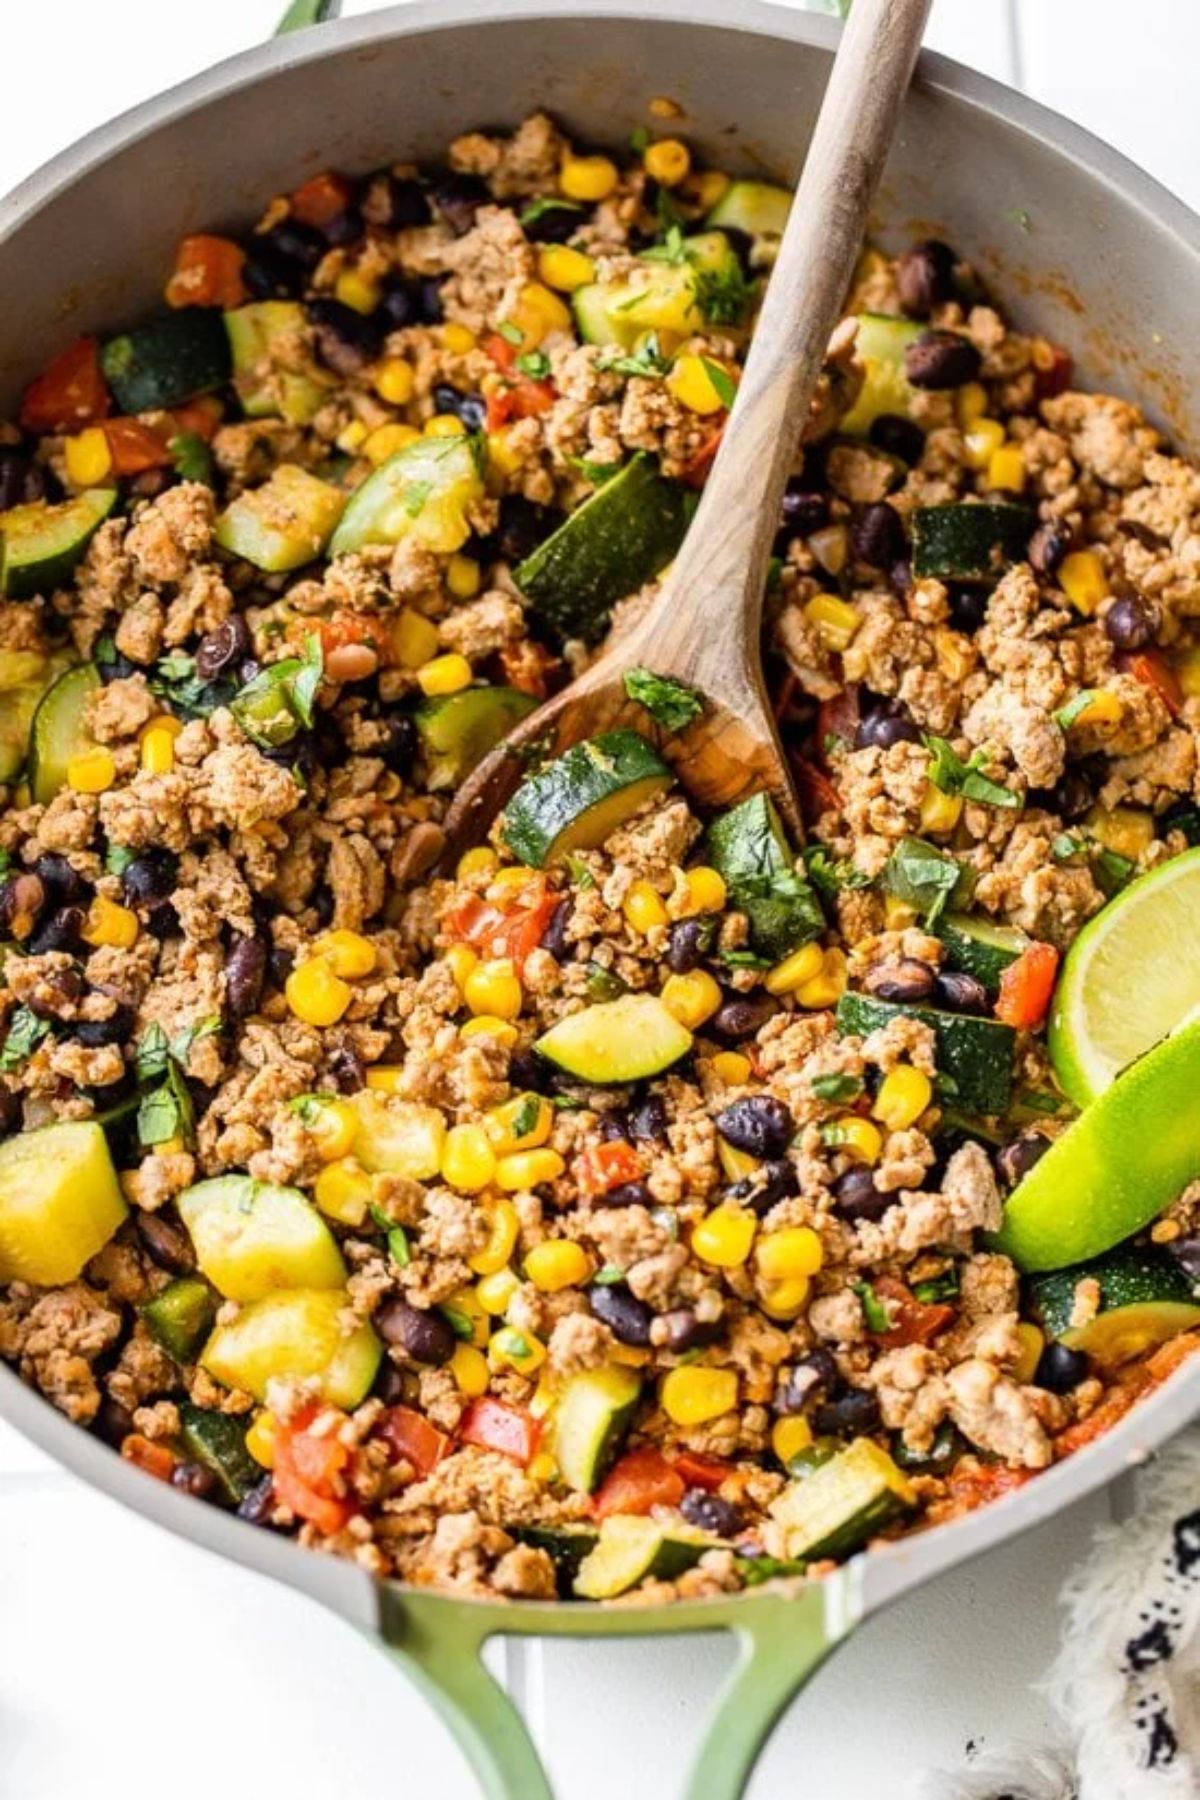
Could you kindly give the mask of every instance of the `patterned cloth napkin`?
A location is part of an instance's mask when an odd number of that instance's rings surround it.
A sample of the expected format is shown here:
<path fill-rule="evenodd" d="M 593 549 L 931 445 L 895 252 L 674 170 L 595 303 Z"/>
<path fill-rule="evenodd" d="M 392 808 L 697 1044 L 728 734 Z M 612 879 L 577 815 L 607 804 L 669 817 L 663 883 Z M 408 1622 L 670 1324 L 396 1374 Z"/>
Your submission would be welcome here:
<path fill-rule="evenodd" d="M 1062 1643 L 1044 1688 L 1058 1721 L 1054 1742 L 1043 1747 L 1015 1746 L 974 1759 L 963 1770 L 932 1772 L 917 1779 L 913 1800 L 1200 1800 L 1200 1428 L 1193 1428 L 1168 1447 L 1136 1482 L 1137 1504 L 1126 1520 L 1099 1528 L 1086 1561 L 1071 1576 L 1061 1597 L 1066 1617 Z"/>

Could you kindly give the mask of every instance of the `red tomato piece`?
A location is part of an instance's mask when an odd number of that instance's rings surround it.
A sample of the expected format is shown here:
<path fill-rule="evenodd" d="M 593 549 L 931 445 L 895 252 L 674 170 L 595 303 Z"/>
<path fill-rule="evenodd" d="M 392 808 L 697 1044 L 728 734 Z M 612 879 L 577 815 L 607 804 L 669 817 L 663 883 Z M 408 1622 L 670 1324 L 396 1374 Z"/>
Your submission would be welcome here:
<path fill-rule="evenodd" d="M 1034 942 L 1001 973 L 998 999 L 994 1008 L 997 1019 L 1017 1029 L 1032 1029 L 1042 1021 L 1049 1007 L 1054 988 L 1060 954 L 1053 946 L 1042 942 Z"/>
<path fill-rule="evenodd" d="M 519 352 L 519 346 L 510 343 L 499 333 L 492 333 L 484 341 L 482 347 L 484 351 L 497 366 L 507 373 L 515 367 L 516 358 Z"/>
<path fill-rule="evenodd" d="M 197 435 L 206 442 L 211 440 L 222 420 L 223 410 L 221 401 L 212 395 L 202 395 L 173 409 L 170 416 L 177 432 Z"/>
<path fill-rule="evenodd" d="M 346 177 L 332 171 L 322 171 L 304 183 L 289 196 L 290 214 L 301 223 L 320 229 L 347 209 L 354 197 L 354 187 Z"/>
<path fill-rule="evenodd" d="M 36 434 L 64 431 L 74 432 L 105 418 L 111 409 L 111 401 L 100 369 L 98 340 L 91 335 L 76 341 L 53 360 L 43 374 L 26 388 L 20 408 L 20 423 L 26 431 Z"/>
<path fill-rule="evenodd" d="M 592 1197 L 604 1194 L 629 1182 L 640 1179 L 644 1172 L 641 1158 L 632 1145 L 620 1140 L 613 1140 L 590 1146 L 575 1159 L 573 1171 L 582 1193 Z"/>
<path fill-rule="evenodd" d="M 1023 1486 L 1033 1475 L 1033 1471 L 1025 1469 L 1011 1469 L 1000 1463 L 972 1468 L 955 1467 L 946 1478 L 947 1497 L 953 1504 L 954 1513 L 960 1515 L 971 1511 Z"/>
<path fill-rule="evenodd" d="M 1052 356 L 1046 367 L 1035 367 L 1035 391 L 1037 398 L 1042 399 L 1053 397 L 1067 390 L 1071 385 L 1073 377 L 1073 358 L 1069 352 L 1058 346 L 1051 346 Z"/>
<path fill-rule="evenodd" d="M 463 1416 L 459 1429 L 459 1436 L 464 1442 L 505 1455 L 522 1464 L 527 1464 L 535 1451 L 540 1430 L 539 1423 L 526 1411 L 485 1396 L 472 1401 Z"/>
<path fill-rule="evenodd" d="M 396 1405 L 387 1411 L 379 1431 L 395 1454 L 411 1463 L 419 1478 L 426 1476 L 451 1449 L 451 1439 L 432 1425 L 418 1410 Z"/>
<path fill-rule="evenodd" d="M 1119 667 L 1134 676 L 1140 683 L 1158 694 L 1172 717 L 1177 717 L 1182 708 L 1184 696 L 1177 677 L 1160 651 L 1152 649 L 1118 656 Z"/>
<path fill-rule="evenodd" d="M 498 389 L 487 397 L 487 430 L 492 431 L 501 429 L 513 421 L 537 416 L 551 409 L 556 397 L 556 390 L 551 382 L 542 380 L 525 380 Z"/>
<path fill-rule="evenodd" d="M 717 1491 L 734 1469 L 734 1465 L 723 1459 L 684 1449 L 672 1458 L 672 1465 L 689 1487 L 699 1487 L 711 1492 Z"/>
<path fill-rule="evenodd" d="M 685 484 L 697 487 L 702 486 L 719 448 L 724 428 L 723 420 L 680 472 L 680 478 Z"/>
<path fill-rule="evenodd" d="M 840 806 L 840 797 L 836 786 L 814 763 L 794 755 L 790 759 L 801 809 L 805 822 L 814 824 L 823 814 Z"/>
<path fill-rule="evenodd" d="M 355 1511 L 355 1504 L 345 1491 L 344 1476 L 352 1453 L 333 1433 L 314 1434 L 303 1425 L 294 1424 L 276 1429 L 272 1478 L 276 1497 L 300 1518 L 312 1523 L 323 1535 L 332 1535 L 343 1528 Z"/>
<path fill-rule="evenodd" d="M 175 267 L 166 285 L 165 300 L 174 308 L 193 306 L 217 306 L 228 309 L 241 305 L 248 297 L 242 277 L 245 253 L 232 239 L 206 234 L 184 236 L 177 249 Z"/>
<path fill-rule="evenodd" d="M 114 471 L 119 476 L 131 476 L 153 468 L 169 466 L 172 459 L 168 446 L 159 434 L 135 418 L 121 418 L 104 422 L 103 428 Z"/>
<path fill-rule="evenodd" d="M 155 1478 L 169 1483 L 178 1459 L 166 1445 L 137 1433 L 131 1433 L 122 1440 L 120 1448 L 121 1456 Z"/>
<path fill-rule="evenodd" d="M 490 958 L 511 958 L 519 969 L 523 968 L 525 959 L 537 947 L 558 903 L 559 896 L 546 888 L 540 878 L 533 877 L 510 906 L 502 907 L 470 896 L 444 920 L 446 932 L 455 940 L 469 943 Z"/>
<path fill-rule="evenodd" d="M 955 1307 L 944 1303 L 929 1303 L 918 1301 L 904 1284 L 892 1277 L 882 1276 L 874 1282 L 875 1293 L 891 1302 L 892 1328 L 878 1335 L 878 1342 L 889 1348 L 917 1343 L 927 1344 L 945 1330 L 955 1316 Z"/>
<path fill-rule="evenodd" d="M 593 1513 L 599 1520 L 614 1514 L 646 1514 L 656 1505 L 672 1507 L 679 1504 L 686 1490 L 684 1478 L 657 1449 L 645 1447 L 628 1453 L 617 1462 L 602 1483 L 593 1499 Z"/>

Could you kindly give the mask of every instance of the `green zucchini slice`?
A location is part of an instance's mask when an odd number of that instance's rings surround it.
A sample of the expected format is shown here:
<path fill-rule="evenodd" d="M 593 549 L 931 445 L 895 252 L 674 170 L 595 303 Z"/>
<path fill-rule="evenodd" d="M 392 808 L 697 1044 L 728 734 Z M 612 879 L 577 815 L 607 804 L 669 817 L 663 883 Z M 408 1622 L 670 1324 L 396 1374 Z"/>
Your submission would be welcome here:
<path fill-rule="evenodd" d="M 64 582 L 84 554 L 94 532 L 112 512 L 118 498 L 115 488 L 88 489 L 57 505 L 38 500 L 0 513 L 0 592 L 11 599 L 49 593 Z"/>
<path fill-rule="evenodd" d="M 593 281 L 577 289 L 570 300 L 577 331 L 582 342 L 601 346 L 618 345 L 621 340 L 609 317 L 608 304 L 613 292 L 613 286 Z"/>
<path fill-rule="evenodd" d="M 365 1323 L 346 1332 L 347 1294 L 337 1289 L 275 1291 L 242 1308 L 232 1321 L 217 1325 L 201 1353 L 200 1364 L 221 1383 L 250 1393 L 257 1401 L 266 1402 L 269 1382 L 279 1378 L 315 1379 L 323 1400 L 350 1411 L 362 1401 L 374 1381 L 383 1348 L 373 1329 Z"/>
<path fill-rule="evenodd" d="M 603 1521 L 596 1546 L 584 1560 L 574 1580 L 574 1594 L 583 1599 L 602 1600 L 627 1592 L 646 1579 L 673 1580 L 696 1564 L 707 1549 L 721 1548 L 719 1540 L 683 1526 L 667 1530 L 656 1519 L 647 1516 L 614 1514 Z"/>
<path fill-rule="evenodd" d="M 333 1289 L 345 1284 L 345 1265 L 326 1221 L 301 1191 L 234 1174 L 211 1178 L 184 1190 L 177 1199 L 178 1212 L 191 1237 L 200 1270 L 225 1299 L 252 1303 L 273 1290 L 290 1288 Z"/>
<path fill-rule="evenodd" d="M 1008 568 L 1025 557 L 1034 520 L 1030 508 L 1005 502 L 966 502 L 916 508 L 911 515 L 914 576 L 992 586 Z"/>
<path fill-rule="evenodd" d="M 785 229 L 793 197 L 789 189 L 756 180 L 739 180 L 733 182 L 707 216 L 705 223 L 712 228 L 738 230 L 753 239 L 752 261 L 757 265 L 768 265 L 774 261 Z"/>
<path fill-rule="evenodd" d="M 869 1438 L 860 1438 L 801 1480 L 794 1480 L 770 1506 L 770 1514 L 784 1529 L 788 1557 L 810 1559 L 851 1556 L 875 1535 L 916 1504 L 916 1494 L 912 1484 L 887 1453 Z"/>
<path fill-rule="evenodd" d="M 514 1534 L 520 1541 L 546 1551 L 554 1563 L 559 1593 L 565 1597 L 569 1596 L 575 1578 L 583 1561 L 595 1548 L 599 1540 L 599 1530 L 584 1526 L 534 1526 L 518 1527 Z"/>
<path fill-rule="evenodd" d="M 993 1019 L 886 1001 L 867 994 L 846 992 L 837 1003 L 836 1016 L 840 1033 L 865 1037 L 900 1015 L 917 1019 L 935 1031 L 937 1066 L 947 1085 L 954 1084 L 949 1097 L 959 1110 L 989 1117 L 1005 1113 L 1011 1101 L 1015 1039 L 1013 1028 Z"/>
<path fill-rule="evenodd" d="M 449 554 L 461 548 L 471 532 L 470 514 L 485 493 L 477 446 L 465 434 L 453 437 L 424 437 L 405 446 L 377 468 L 352 495 L 330 545 L 333 557 L 374 544 L 395 544 L 412 535 L 437 554 Z"/>
<path fill-rule="evenodd" d="M 18 777 L 28 758 L 32 722 L 42 697 L 68 665 L 66 655 L 46 656 L 34 651 L 0 651 L 0 782 L 12 782 Z"/>
<path fill-rule="evenodd" d="M 502 738 L 537 707 L 537 699 L 519 690 L 502 686 L 471 687 L 451 695 L 425 700 L 416 707 L 413 715 L 426 764 L 426 784 L 432 791 L 457 787 Z"/>
<path fill-rule="evenodd" d="M 129 1214 L 102 1126 L 94 1120 L 65 1121 L 12 1135 L 0 1143 L 0 1282 L 21 1281 L 52 1288 L 76 1280 L 87 1262 L 105 1246 Z"/>
<path fill-rule="evenodd" d="M 1179 1333 L 1200 1326 L 1200 1303 L 1196 1285 L 1172 1256 L 1153 1246 L 1137 1247 L 1124 1245 L 1092 1262 L 1029 1279 L 1030 1300 L 1048 1335 L 1076 1350 L 1085 1352 L 1103 1368 L 1111 1370 L 1148 1352 Z M 1085 1278 L 1095 1279 L 1100 1289 L 1100 1310 L 1087 1324 L 1072 1327 L 1076 1285 Z"/>
<path fill-rule="evenodd" d="M 232 1504 L 238 1505 L 261 1479 L 263 1472 L 246 1447 L 246 1423 L 231 1415 L 185 1402 L 180 1407 L 181 1433 L 183 1444 L 190 1456 L 214 1475 L 226 1499 Z"/>
<path fill-rule="evenodd" d="M 596 289 L 574 313 L 578 324 L 582 311 L 592 330 L 586 341 L 613 344 L 631 351 L 645 333 L 665 333 L 678 340 L 704 328 L 706 321 L 705 299 L 714 283 L 728 283 L 730 294 L 747 295 L 736 254 L 724 232 L 711 230 L 683 238 L 681 258 L 671 261 L 645 256 L 637 272 L 621 283 L 593 284 Z M 728 329 L 742 322 L 725 319 L 720 322 Z"/>
<path fill-rule="evenodd" d="M 186 307 L 116 336 L 101 347 L 101 368 L 123 414 L 135 414 L 174 406 L 225 384 L 231 375 L 231 353 L 221 311 L 214 308 Z"/>
<path fill-rule="evenodd" d="M 565 637 L 594 642 L 604 632 L 612 607 L 657 575 L 677 554 L 696 504 L 695 492 L 661 477 L 653 457 L 640 451 L 620 472 L 596 491 L 514 570 L 515 580 L 533 609 Z"/>
<path fill-rule="evenodd" d="M 554 1416 L 554 1454 L 563 1481 L 576 1492 L 592 1493 L 599 1484 L 629 1427 L 640 1395 L 641 1381 L 636 1371 L 618 1364 L 582 1372 L 569 1378 L 563 1386 Z"/>
<path fill-rule="evenodd" d="M 777 962 L 821 933 L 825 923 L 820 904 L 804 876 L 796 872 L 796 861 L 773 801 L 761 792 L 719 816 L 709 827 L 705 842 L 707 859 L 725 879 L 733 904 L 748 917 L 752 945 L 759 954 Z"/>
<path fill-rule="evenodd" d="M 659 997 L 645 993 L 629 993 L 611 1001 L 595 1003 L 560 1020 L 534 1043 L 538 1053 L 568 1074 L 590 1085 L 621 1084 L 658 1076 L 690 1051 L 693 1036 L 674 1016 Z"/>
<path fill-rule="evenodd" d="M 214 534 L 218 545 L 268 573 L 287 572 L 303 566 L 321 556 L 347 503 L 345 493 L 292 463 L 278 466 L 265 483 L 238 496 L 218 517 Z"/>
<path fill-rule="evenodd" d="M 840 430 L 850 436 L 865 437 L 877 419 L 884 415 L 910 416 L 914 392 L 905 373 L 905 351 L 926 327 L 904 317 L 865 312 L 857 317 L 856 357 L 864 367 L 864 382 L 854 405 L 840 422 Z"/>
<path fill-rule="evenodd" d="M 32 797 L 36 803 L 48 804 L 66 783 L 68 762 L 94 746 L 86 722 L 90 700 L 103 684 L 94 663 L 80 663 L 66 670 L 45 692 L 34 713 L 30 733 L 30 780 Z"/>
<path fill-rule="evenodd" d="M 947 965 L 952 969 L 972 975 L 981 982 L 993 998 L 998 994 L 1001 976 L 1006 968 L 1020 956 L 1030 943 L 1028 936 L 1017 928 L 998 924 L 984 917 L 959 913 L 946 913 L 931 928 L 945 948 Z"/>
<path fill-rule="evenodd" d="M 512 853 L 529 867 L 541 868 L 576 851 L 598 847 L 648 801 L 671 785 L 671 772 L 644 738 L 628 729 L 601 734 L 575 746 L 524 780 L 505 809 L 501 832 Z"/>
<path fill-rule="evenodd" d="M 218 1302 L 207 1282 L 195 1277 L 183 1277 L 176 1280 L 139 1308 L 140 1315 L 152 1337 L 179 1364 L 193 1363 L 215 1319 Z"/>
<path fill-rule="evenodd" d="M 289 367 L 284 357 L 305 331 L 305 314 L 300 302 L 275 300 L 251 303 L 223 314 L 230 347 L 234 383 L 244 412 L 248 417 L 279 416 L 295 424 L 308 424 L 325 401 L 328 391 L 311 374 Z"/>

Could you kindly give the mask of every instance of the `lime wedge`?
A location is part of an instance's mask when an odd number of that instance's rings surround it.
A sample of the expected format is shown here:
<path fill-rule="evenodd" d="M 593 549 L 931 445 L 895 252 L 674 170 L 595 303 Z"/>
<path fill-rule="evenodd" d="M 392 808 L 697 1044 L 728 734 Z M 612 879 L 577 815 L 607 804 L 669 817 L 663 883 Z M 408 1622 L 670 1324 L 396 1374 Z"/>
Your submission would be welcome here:
<path fill-rule="evenodd" d="M 1063 1090 L 1082 1108 L 1107 1089 L 1119 1073 L 1175 1029 L 1200 1003 L 1200 848 L 1183 853 L 1140 878 L 1109 903 L 1079 934 L 1065 960 L 1051 1009 L 1048 1038 L 1050 1056 Z"/>

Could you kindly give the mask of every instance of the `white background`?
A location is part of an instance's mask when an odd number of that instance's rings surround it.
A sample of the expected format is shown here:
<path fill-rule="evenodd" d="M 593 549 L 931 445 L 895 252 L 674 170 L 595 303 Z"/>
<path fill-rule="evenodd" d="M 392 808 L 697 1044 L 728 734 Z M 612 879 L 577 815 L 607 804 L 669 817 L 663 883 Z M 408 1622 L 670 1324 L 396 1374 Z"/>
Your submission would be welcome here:
<path fill-rule="evenodd" d="M 379 1653 L 308 1602 L 177 1542 L 81 1487 L 0 1425 L 0 1800 L 204 1800 L 231 1791 L 313 1800 L 429 1794 L 436 1800 L 474 1800 L 477 1790 L 446 1731 Z M 873 1621 L 821 1674 L 781 1727 L 752 1784 L 752 1800 L 870 1800 L 904 1791 L 919 1769 L 957 1762 L 969 1741 L 986 1746 L 1043 1735 L 1046 1719 L 1034 1687 L 1053 1650 L 1057 1625 L 1052 1597 L 1104 1506 L 1094 1501 Z M 1107 138 L 1200 207 L 1200 136 L 1193 75 L 1200 57 L 1200 10 L 1183 0 L 1135 9 L 1111 0 L 936 0 L 932 45 L 1019 85 Z M 210 0 L 191 8 L 164 0 L 5 0 L 3 50 L 6 78 L 0 122 L 0 193 L 93 124 L 268 33 L 283 0 Z M 525 1700 L 562 1800 L 671 1799 L 729 1652 L 710 1641 L 627 1647 L 552 1643 L 508 1652 L 509 1679 Z"/>

